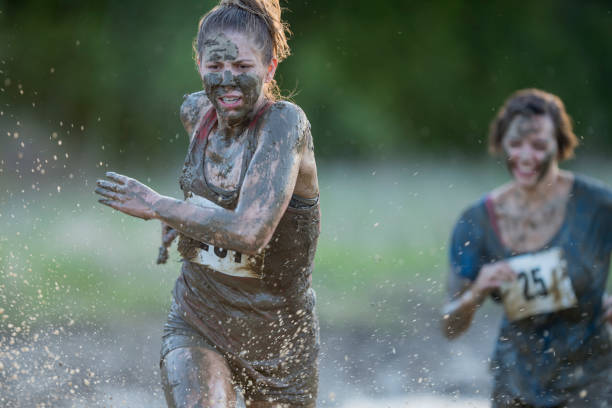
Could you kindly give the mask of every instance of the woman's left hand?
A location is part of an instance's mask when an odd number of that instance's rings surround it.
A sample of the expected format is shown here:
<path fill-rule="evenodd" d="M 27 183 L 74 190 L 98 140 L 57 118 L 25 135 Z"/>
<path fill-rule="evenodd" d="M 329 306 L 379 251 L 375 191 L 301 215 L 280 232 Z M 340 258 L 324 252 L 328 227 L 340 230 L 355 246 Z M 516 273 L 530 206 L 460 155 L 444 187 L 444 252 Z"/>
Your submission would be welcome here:
<path fill-rule="evenodd" d="M 107 172 L 106 177 L 110 180 L 97 180 L 95 192 L 103 197 L 97 201 L 123 213 L 146 220 L 158 218 L 152 207 L 161 197 L 157 192 L 136 180 L 113 172 Z"/>
<path fill-rule="evenodd" d="M 604 319 L 607 323 L 612 324 L 612 296 L 608 294 L 605 294 L 603 300 Z"/>

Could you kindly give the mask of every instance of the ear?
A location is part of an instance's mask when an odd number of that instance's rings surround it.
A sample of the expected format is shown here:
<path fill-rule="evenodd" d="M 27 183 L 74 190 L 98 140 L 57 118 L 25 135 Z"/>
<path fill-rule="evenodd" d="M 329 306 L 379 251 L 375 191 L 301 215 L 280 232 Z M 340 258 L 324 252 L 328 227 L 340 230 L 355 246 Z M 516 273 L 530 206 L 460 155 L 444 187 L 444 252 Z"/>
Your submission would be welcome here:
<path fill-rule="evenodd" d="M 274 57 L 273 56 L 270 63 L 267 68 L 267 74 L 266 72 L 265 82 L 267 83 L 271 82 L 274 78 L 275 72 L 277 68 L 278 64 L 278 59 Z"/>

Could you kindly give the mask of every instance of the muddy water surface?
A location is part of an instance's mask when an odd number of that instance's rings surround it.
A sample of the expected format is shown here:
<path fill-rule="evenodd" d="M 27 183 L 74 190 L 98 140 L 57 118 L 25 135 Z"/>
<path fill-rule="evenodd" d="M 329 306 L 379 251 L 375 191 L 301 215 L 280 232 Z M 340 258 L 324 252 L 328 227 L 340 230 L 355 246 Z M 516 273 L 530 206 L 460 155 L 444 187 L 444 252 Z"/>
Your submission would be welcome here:
<path fill-rule="evenodd" d="M 340 329 L 322 322 L 321 370 L 319 406 L 340 407 L 484 407 L 490 389 L 487 371 L 487 359 L 491 350 L 498 309 L 484 310 L 468 334 L 452 344 L 442 338 L 434 324 L 417 331 L 398 333 L 365 327 Z M 163 315 L 157 320 L 115 322 L 104 327 L 73 327 L 60 330 L 50 328 L 37 336 L 15 336 L 12 345 L 3 342 L 0 359 L 3 368 L 0 372 L 0 407 L 166 407 L 159 379 L 158 356 Z M 3 338 L 11 337 L 10 333 L 0 333 Z"/>

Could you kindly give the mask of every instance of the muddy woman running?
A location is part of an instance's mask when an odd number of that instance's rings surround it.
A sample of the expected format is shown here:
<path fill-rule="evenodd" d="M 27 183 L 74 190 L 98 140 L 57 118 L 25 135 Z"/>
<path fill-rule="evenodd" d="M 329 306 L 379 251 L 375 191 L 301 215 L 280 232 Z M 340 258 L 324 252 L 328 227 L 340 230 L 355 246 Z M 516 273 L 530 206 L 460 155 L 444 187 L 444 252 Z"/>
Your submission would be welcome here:
<path fill-rule="evenodd" d="M 298 106 L 280 99 L 274 76 L 277 64 L 289 55 L 285 25 L 281 20 L 278 0 L 224 0 L 201 19 L 194 46 L 204 90 L 188 96 L 181 108 L 181 117 L 191 139 L 180 182 L 185 200 L 178 200 L 161 195 L 134 179 L 114 173 L 107 173 L 108 180 L 99 180 L 96 192 L 103 196 L 102 203 L 134 217 L 162 220 L 164 248 L 178 232 L 178 247 L 183 259 L 181 273 L 174 287 L 172 305 L 163 335 L 161 361 L 162 380 L 169 407 L 233 407 L 236 403 L 235 385 L 243 394 L 248 407 L 314 407 L 317 394 L 318 325 L 314 312 L 315 297 L 310 283 L 319 230 L 318 182 L 309 122 Z M 161 262 L 165 261 L 162 247 Z"/>
<path fill-rule="evenodd" d="M 489 295 L 503 303 L 505 312 L 491 363 L 493 382 L 492 405 L 496 407 L 612 407 L 612 347 L 605 323 L 612 320 L 611 304 L 604 296 L 612 248 L 612 190 L 597 181 L 561 170 L 557 163 L 572 156 L 577 140 L 562 102 L 557 96 L 535 89 L 517 91 L 506 101 L 491 125 L 489 141 L 491 152 L 504 154 L 512 180 L 507 184 L 489 193 L 465 211 L 455 226 L 451 240 L 448 300 L 441 320 L 446 337 L 453 338 L 468 330 L 475 312 Z"/>

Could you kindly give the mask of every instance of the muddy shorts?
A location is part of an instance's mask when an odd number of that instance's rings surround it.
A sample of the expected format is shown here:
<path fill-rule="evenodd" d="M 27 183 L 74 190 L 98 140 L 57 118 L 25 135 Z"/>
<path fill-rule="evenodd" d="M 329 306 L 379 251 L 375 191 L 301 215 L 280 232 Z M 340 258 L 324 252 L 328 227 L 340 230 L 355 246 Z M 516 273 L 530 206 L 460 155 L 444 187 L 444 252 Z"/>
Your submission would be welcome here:
<path fill-rule="evenodd" d="M 245 398 L 255 401 L 271 401 L 284 404 L 288 404 L 293 407 L 313 407 L 315 403 L 318 378 L 317 367 L 312 368 L 310 373 L 304 371 L 304 382 L 298 388 L 304 392 L 296 392 L 295 388 L 288 391 L 283 388 L 277 388 L 270 385 L 263 386 L 260 382 L 256 387 L 254 381 L 246 376 L 244 370 L 232 363 L 231 355 L 228 355 L 220 350 L 205 337 L 183 319 L 181 307 L 173 300 L 167 321 L 163 328 L 160 361 L 160 365 L 167 354 L 176 349 L 187 347 L 200 347 L 211 350 L 223 355 L 233 374 L 233 383 L 239 386 Z"/>
<path fill-rule="evenodd" d="M 168 353 L 176 349 L 188 347 L 201 347 L 207 349 L 213 350 L 218 352 L 214 346 L 182 318 L 182 311 L 173 299 L 167 321 L 164 325 L 163 329 L 160 362 L 163 360 Z"/>

